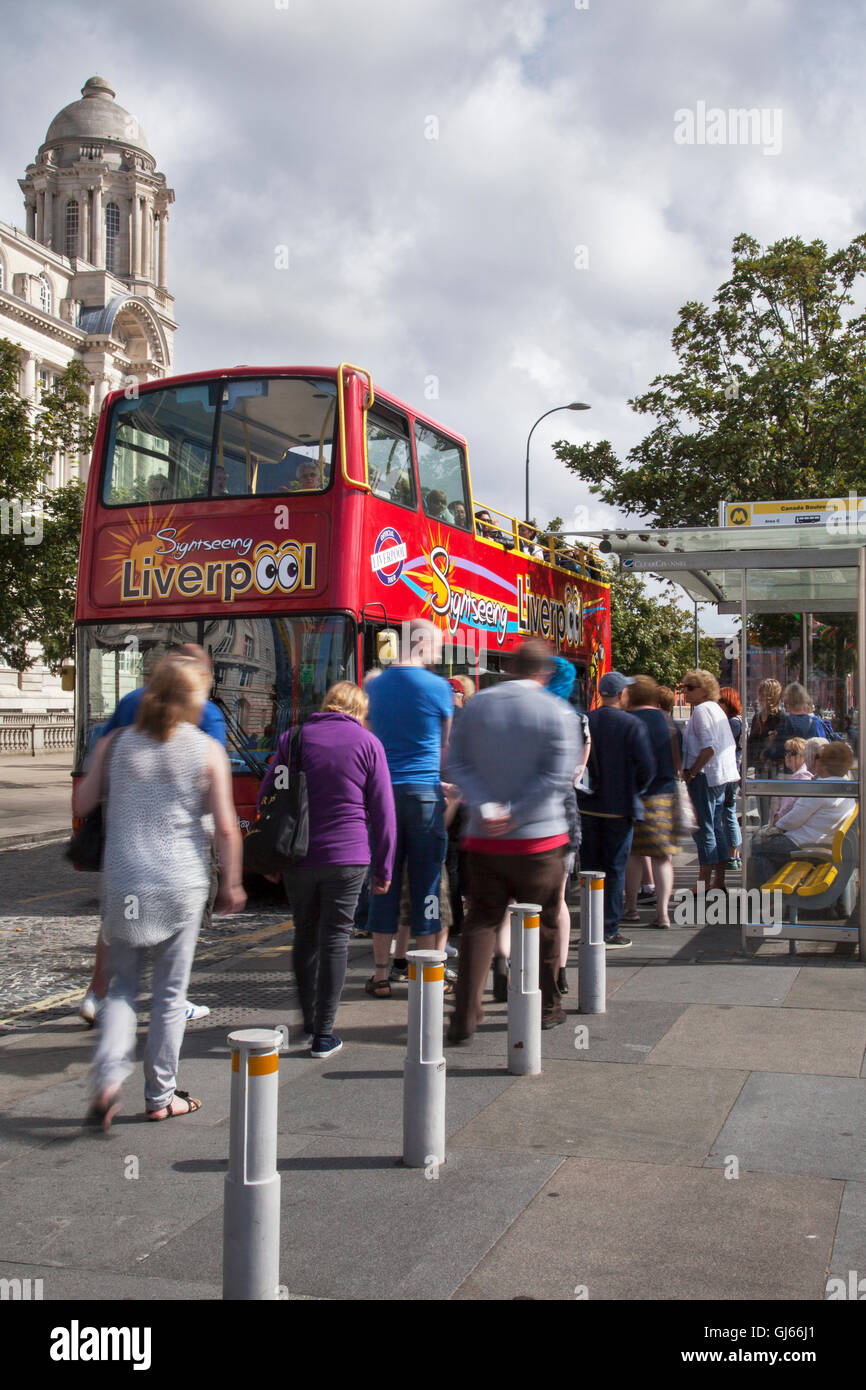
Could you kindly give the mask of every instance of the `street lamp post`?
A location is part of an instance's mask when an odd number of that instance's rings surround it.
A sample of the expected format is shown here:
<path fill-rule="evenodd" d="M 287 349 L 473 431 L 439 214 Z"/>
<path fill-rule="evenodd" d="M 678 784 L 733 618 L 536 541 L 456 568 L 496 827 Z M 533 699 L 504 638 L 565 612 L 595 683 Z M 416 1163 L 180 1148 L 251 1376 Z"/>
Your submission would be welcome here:
<path fill-rule="evenodd" d="M 552 408 L 537 419 L 530 430 L 527 441 L 525 471 L 525 520 L 529 522 L 530 516 L 529 473 L 530 445 L 532 434 L 538 423 L 549 415 L 558 411 L 566 409 L 574 411 L 579 410 L 586 410 L 591 408 L 587 403 L 574 402 L 567 405 Z"/>

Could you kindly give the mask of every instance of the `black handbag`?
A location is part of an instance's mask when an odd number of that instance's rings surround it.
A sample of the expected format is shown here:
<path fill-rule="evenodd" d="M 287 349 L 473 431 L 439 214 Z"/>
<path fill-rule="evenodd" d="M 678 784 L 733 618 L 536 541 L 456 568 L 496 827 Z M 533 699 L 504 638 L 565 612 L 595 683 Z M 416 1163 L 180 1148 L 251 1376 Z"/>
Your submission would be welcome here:
<path fill-rule="evenodd" d="M 64 855 L 78 871 L 95 872 L 101 871 L 105 844 L 105 824 L 103 814 L 103 806 L 105 802 L 105 790 L 99 806 L 85 816 L 71 840 L 64 850 Z M 114 743 L 107 754 L 102 776 L 104 789 L 109 771 L 111 759 L 114 749 Z"/>
<path fill-rule="evenodd" d="M 64 856 L 80 871 L 97 872 L 101 870 L 105 839 L 102 805 L 84 817 L 64 852 Z"/>
<path fill-rule="evenodd" d="M 306 775 L 301 768 L 302 752 L 301 730 L 296 727 L 290 735 L 286 766 L 288 786 L 279 785 L 282 768 L 278 768 L 274 782 L 260 804 L 257 819 L 244 839 L 243 862 L 246 872 L 272 875 L 281 873 L 287 865 L 306 857 L 309 846 L 309 807 Z"/>

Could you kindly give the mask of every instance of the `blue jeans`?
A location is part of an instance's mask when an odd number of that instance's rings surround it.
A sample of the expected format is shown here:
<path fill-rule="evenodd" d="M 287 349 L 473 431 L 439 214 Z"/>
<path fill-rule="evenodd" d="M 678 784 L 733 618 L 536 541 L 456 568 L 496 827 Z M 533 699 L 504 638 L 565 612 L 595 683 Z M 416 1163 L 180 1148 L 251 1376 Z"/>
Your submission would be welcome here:
<path fill-rule="evenodd" d="M 605 873 L 604 894 L 604 936 L 608 941 L 617 934 L 624 901 L 625 872 L 633 837 L 633 821 L 625 818 L 595 816 L 581 810 L 582 839 L 580 853 L 580 869 Z"/>
<path fill-rule="evenodd" d="M 725 784 L 710 786 L 707 782 L 706 776 L 702 771 L 689 781 L 688 789 L 698 823 L 697 828 L 693 833 L 700 865 L 725 864 L 728 858 L 728 844 L 725 829 Z"/>
<path fill-rule="evenodd" d="M 726 839 L 729 852 L 739 847 L 742 843 L 742 836 L 736 813 L 736 796 L 739 785 L 738 781 L 725 784 L 724 809 L 724 823 Z"/>
<path fill-rule="evenodd" d="M 397 828 L 395 858 L 390 889 L 386 895 L 372 895 L 367 926 L 371 932 L 394 934 L 398 927 L 404 863 L 408 865 L 408 874 L 413 934 L 417 936 L 437 933 L 440 929 L 439 894 L 442 866 L 447 850 L 447 838 L 444 821 L 444 796 L 438 783 L 434 785 L 420 784 L 397 784 L 393 786 Z"/>

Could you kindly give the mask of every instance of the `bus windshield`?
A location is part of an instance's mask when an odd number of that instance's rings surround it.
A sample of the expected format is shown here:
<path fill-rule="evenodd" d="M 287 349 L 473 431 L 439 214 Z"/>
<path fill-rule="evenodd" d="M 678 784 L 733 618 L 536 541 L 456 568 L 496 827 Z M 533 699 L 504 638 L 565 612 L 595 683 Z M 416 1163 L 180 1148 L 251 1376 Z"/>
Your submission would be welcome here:
<path fill-rule="evenodd" d="M 131 399 L 119 399 L 112 406 L 102 496 L 104 505 L 125 506 L 209 498 L 234 497 L 323 490 L 330 485 L 337 401 L 334 381 L 301 378 L 244 377 L 184 384 L 143 391 Z"/>
<path fill-rule="evenodd" d="M 90 625 L 79 628 L 77 666 L 81 673 L 79 735 L 76 763 L 81 766 L 123 696 L 146 683 L 160 658 L 171 648 L 190 642 L 204 646 L 213 660 L 214 680 L 210 698 L 222 711 L 226 725 L 228 754 L 233 771 L 261 775 L 282 731 L 317 711 L 327 690 L 336 680 L 355 680 L 355 625 L 344 616 L 275 616 Z"/>

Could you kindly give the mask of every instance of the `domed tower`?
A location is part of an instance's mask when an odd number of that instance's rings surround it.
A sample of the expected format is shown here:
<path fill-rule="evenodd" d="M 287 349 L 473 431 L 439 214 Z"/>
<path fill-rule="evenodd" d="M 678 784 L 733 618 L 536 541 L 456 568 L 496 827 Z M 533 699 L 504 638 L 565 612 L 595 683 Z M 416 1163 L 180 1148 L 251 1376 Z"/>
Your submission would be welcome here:
<path fill-rule="evenodd" d="M 166 287 L 168 210 L 175 196 L 158 170 L 138 120 L 115 102 L 115 92 L 105 78 L 93 76 L 83 85 L 81 98 L 62 109 L 51 123 L 35 160 L 19 183 L 24 194 L 27 235 L 70 262 L 73 273 L 65 304 L 60 306 L 63 316 L 93 339 L 109 338 L 123 349 L 132 373 L 149 377 L 167 373 L 171 367 L 173 333 L 172 298 Z"/>

